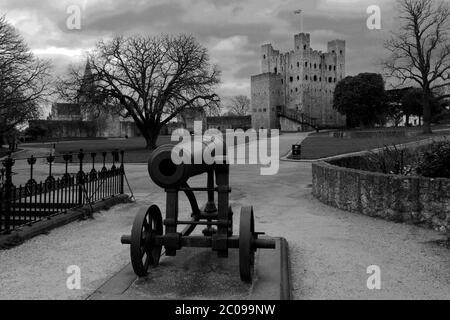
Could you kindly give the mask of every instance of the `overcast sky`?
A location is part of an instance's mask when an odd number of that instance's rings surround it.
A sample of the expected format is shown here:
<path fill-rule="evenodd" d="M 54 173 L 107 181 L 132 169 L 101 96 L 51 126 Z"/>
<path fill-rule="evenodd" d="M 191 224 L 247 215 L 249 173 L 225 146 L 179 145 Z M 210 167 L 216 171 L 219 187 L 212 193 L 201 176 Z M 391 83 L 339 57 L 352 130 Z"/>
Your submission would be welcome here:
<path fill-rule="evenodd" d="M 293 10 L 303 9 L 304 31 L 311 33 L 312 48 L 325 51 L 327 41 L 334 39 L 342 39 L 347 41 L 347 74 L 351 75 L 368 71 L 379 71 L 379 61 L 383 54 L 383 39 L 387 36 L 395 17 L 394 0 L 133 0 L 1 0 L 0 11 L 22 34 L 34 52 L 40 56 L 52 59 L 55 67 L 55 72 L 63 72 L 69 63 L 80 61 L 86 51 L 92 48 L 96 41 L 110 37 L 116 34 L 130 34 L 191 33 L 205 46 L 209 49 L 212 61 L 218 64 L 223 73 L 221 86 L 219 90 L 223 97 L 241 94 L 250 95 L 250 76 L 260 72 L 260 45 L 271 42 L 276 48 L 286 51 L 293 49 L 293 35 L 300 30 L 299 15 L 294 15 Z M 67 8 L 75 3 L 82 8 L 82 21 L 81 30 L 69 30 L 66 26 Z M 382 11 L 382 30 L 369 30 L 365 24 L 369 16 L 366 12 L 369 5 L 378 5 Z"/>

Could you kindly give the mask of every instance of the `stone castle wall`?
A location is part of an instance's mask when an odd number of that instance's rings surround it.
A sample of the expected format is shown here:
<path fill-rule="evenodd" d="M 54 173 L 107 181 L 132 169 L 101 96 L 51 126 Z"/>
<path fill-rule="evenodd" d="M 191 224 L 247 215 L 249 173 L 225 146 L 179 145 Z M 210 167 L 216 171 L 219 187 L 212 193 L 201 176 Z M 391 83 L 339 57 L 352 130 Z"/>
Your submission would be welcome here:
<path fill-rule="evenodd" d="M 283 105 L 284 97 L 284 92 L 281 83 L 282 78 L 279 74 L 271 73 L 266 73 L 259 75 L 252 77 L 251 95 L 252 97 L 251 107 L 252 117 L 252 125 L 254 129 L 278 129 L 277 106 Z"/>
<path fill-rule="evenodd" d="M 433 179 L 415 176 L 415 177 L 395 175 L 387 175 L 379 173 L 351 169 L 341 166 L 346 161 L 355 162 L 359 159 L 342 159 L 335 163 L 314 163 L 312 167 L 313 179 L 313 195 L 324 203 L 343 210 L 361 213 L 373 217 L 383 218 L 391 221 L 409 223 L 445 232 L 450 232 L 450 179 Z"/>
<path fill-rule="evenodd" d="M 286 53 L 281 53 L 273 48 L 271 44 L 262 45 L 261 54 L 261 71 L 263 75 L 269 73 L 279 76 L 278 83 L 273 83 L 269 88 L 261 85 L 261 80 L 259 76 L 252 77 L 252 110 L 259 110 L 261 105 L 267 106 L 271 102 L 270 108 L 281 106 L 304 113 L 312 118 L 316 118 L 318 122 L 324 125 L 345 125 L 345 118 L 332 109 L 334 89 L 337 83 L 345 77 L 345 64 L 346 48 L 345 41 L 337 40 L 328 42 L 328 52 L 324 53 L 312 49 L 310 45 L 310 34 L 295 34 L 294 45 L 294 50 Z M 266 95 L 274 94 L 278 95 L 278 99 L 262 101 L 260 92 L 264 89 L 268 91 Z M 256 116 L 254 122 L 254 127 L 260 127 L 271 120 Z"/>

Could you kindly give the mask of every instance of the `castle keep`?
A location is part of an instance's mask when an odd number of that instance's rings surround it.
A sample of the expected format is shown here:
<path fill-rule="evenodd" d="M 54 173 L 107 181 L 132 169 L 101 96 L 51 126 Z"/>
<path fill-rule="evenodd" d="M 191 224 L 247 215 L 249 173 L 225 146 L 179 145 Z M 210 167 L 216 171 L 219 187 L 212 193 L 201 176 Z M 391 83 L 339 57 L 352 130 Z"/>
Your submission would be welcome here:
<path fill-rule="evenodd" d="M 284 131 L 312 130 L 306 123 L 312 122 L 323 127 L 339 127 L 345 125 L 345 117 L 341 115 L 332 108 L 334 90 L 337 83 L 345 77 L 345 67 L 346 45 L 344 40 L 335 40 L 328 42 L 328 52 L 324 53 L 320 51 L 313 50 L 310 45 L 310 34 L 301 33 L 294 36 L 294 50 L 286 53 L 281 53 L 273 48 L 271 44 L 262 45 L 261 54 L 261 74 L 251 77 L 252 125 L 254 129 L 280 129 Z M 308 119 L 303 121 L 298 119 Z"/>

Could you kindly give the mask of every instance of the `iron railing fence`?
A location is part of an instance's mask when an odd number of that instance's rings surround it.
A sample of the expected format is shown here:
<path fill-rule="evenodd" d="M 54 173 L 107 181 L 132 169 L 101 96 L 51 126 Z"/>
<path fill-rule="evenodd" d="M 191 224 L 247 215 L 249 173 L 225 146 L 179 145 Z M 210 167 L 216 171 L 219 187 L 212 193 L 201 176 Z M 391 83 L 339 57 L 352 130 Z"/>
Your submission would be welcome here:
<path fill-rule="evenodd" d="M 9 233 L 14 230 L 25 225 L 29 225 L 56 215 L 64 213 L 68 210 L 88 205 L 117 196 L 124 193 L 124 181 L 125 177 L 124 162 L 124 152 L 116 150 L 111 152 L 101 152 L 103 166 L 99 169 L 96 168 L 96 153 L 85 154 L 82 149 L 77 155 L 77 173 L 69 173 L 69 164 L 74 162 L 74 157 L 72 153 L 59 156 L 50 155 L 46 157 L 31 157 L 27 159 L 14 159 L 9 155 L 2 163 L 3 167 L 0 173 L 0 233 Z M 30 178 L 25 184 L 17 185 L 13 184 L 13 172 L 14 166 L 18 160 L 26 160 L 30 170 Z M 39 159 L 44 160 L 48 166 L 48 177 L 43 181 L 37 182 L 34 178 L 34 167 Z M 53 171 L 56 160 L 62 160 L 64 167 L 64 174 L 59 177 L 55 176 Z M 89 155 L 91 159 L 92 168 L 88 169 L 84 160 Z M 112 165 L 107 168 L 106 157 L 112 153 Z"/>

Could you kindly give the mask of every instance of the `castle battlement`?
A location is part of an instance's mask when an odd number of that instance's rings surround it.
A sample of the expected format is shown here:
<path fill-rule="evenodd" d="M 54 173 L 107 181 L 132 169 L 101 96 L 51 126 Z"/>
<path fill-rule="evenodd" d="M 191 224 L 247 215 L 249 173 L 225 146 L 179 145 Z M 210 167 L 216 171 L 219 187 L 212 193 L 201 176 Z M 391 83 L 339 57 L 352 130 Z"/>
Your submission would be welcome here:
<path fill-rule="evenodd" d="M 327 125 L 343 124 L 344 118 L 332 109 L 334 89 L 337 83 L 345 77 L 346 42 L 342 40 L 332 40 L 327 43 L 327 52 L 311 49 L 311 35 L 307 33 L 294 34 L 294 50 L 283 53 L 275 49 L 272 44 L 265 44 L 261 46 L 261 75 L 252 77 L 252 109 L 255 128 L 273 128 L 277 114 L 277 108 L 291 109 L 303 113 L 311 118 L 315 118 L 320 123 Z M 262 100 L 263 95 L 267 97 L 268 101 Z M 266 76 L 270 73 L 276 77 Z M 265 108 L 257 107 L 264 104 Z"/>

